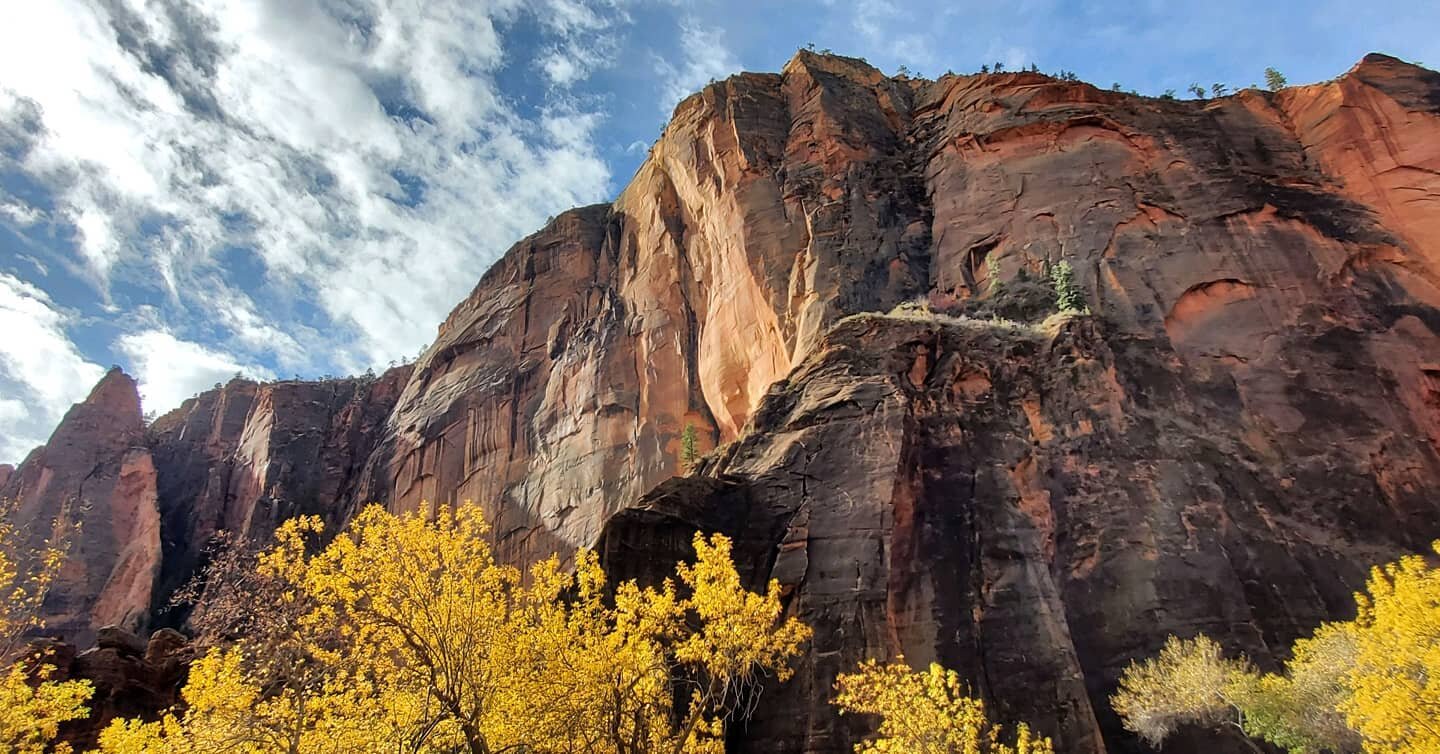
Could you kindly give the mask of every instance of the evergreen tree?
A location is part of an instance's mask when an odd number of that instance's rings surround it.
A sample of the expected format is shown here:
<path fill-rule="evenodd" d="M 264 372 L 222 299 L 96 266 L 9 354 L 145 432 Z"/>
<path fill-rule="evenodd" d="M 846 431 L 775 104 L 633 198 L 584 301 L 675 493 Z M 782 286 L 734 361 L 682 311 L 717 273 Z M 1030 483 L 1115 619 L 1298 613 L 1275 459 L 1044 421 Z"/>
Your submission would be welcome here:
<path fill-rule="evenodd" d="M 693 470 L 698 462 L 699 456 L 697 445 L 697 432 L 694 423 L 687 423 L 682 433 L 681 442 L 681 455 L 680 460 L 682 469 L 688 472 Z"/>
<path fill-rule="evenodd" d="M 1084 296 L 1075 285 L 1073 277 L 1073 269 L 1068 261 L 1063 260 L 1050 268 L 1050 274 L 1051 282 L 1056 294 L 1056 304 L 1058 309 L 1063 312 L 1081 312 L 1087 309 Z"/>
<path fill-rule="evenodd" d="M 1266 85 L 1270 91 L 1278 91 L 1288 85 L 1286 77 L 1279 71 L 1272 67 L 1267 67 L 1264 72 Z"/>

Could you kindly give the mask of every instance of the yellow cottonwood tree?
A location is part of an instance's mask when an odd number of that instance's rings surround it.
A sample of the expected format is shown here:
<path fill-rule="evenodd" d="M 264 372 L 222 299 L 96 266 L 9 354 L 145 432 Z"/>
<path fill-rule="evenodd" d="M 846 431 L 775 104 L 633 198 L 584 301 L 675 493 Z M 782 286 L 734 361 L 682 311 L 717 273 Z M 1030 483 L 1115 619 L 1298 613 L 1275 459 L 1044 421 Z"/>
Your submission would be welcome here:
<path fill-rule="evenodd" d="M 12 521 L 13 503 L 0 502 L 0 750 L 22 754 L 39 754 L 44 751 L 62 753 L 71 750 L 64 744 L 53 745 L 60 724 L 88 715 L 86 704 L 94 690 L 88 681 L 51 681 L 56 668 L 46 663 L 43 655 L 27 654 L 24 639 L 30 631 L 43 627 L 40 608 L 65 556 L 65 536 L 60 536 L 32 551 L 27 548 Z"/>
<path fill-rule="evenodd" d="M 934 663 L 924 670 L 913 670 L 901 660 L 883 665 L 873 660 L 863 661 L 855 673 L 843 674 L 837 679 L 835 703 L 843 712 L 876 715 L 880 720 L 877 736 L 856 746 L 856 754 L 1054 754 L 1049 738 L 1036 736 L 1024 722 L 1017 725 L 1013 743 L 1002 742 L 1002 727 L 988 720 L 983 702 L 970 696 L 957 674 Z"/>
<path fill-rule="evenodd" d="M 1350 692 L 1339 705 L 1348 722 L 1361 734 L 1366 752 L 1377 754 L 1419 754 L 1440 751 L 1440 568 L 1430 567 L 1422 556 L 1414 555 L 1372 570 L 1366 593 L 1356 595 L 1359 616 L 1346 628 L 1354 643 L 1354 664 L 1346 676 Z M 1432 547 L 1440 554 L 1440 541 Z"/>
<path fill-rule="evenodd" d="M 282 585 L 271 598 L 286 612 L 300 606 L 289 625 L 297 643 L 217 648 L 199 662 L 184 693 L 188 708 L 153 723 L 117 721 L 102 736 L 102 751 L 112 754 L 179 751 L 296 754 L 340 752 L 470 752 L 474 754 L 695 754 L 719 752 L 721 735 L 750 688 L 766 674 L 784 679 L 809 630 L 785 614 L 774 582 L 763 595 L 746 592 L 731 560 L 728 539 L 695 537 L 696 563 L 678 567 L 678 579 L 647 589 L 626 581 L 607 599 L 606 578 L 594 554 L 581 552 L 569 574 L 553 558 L 535 566 L 527 576 L 494 561 L 479 508 L 467 504 L 454 511 L 396 516 L 372 505 L 322 551 L 311 555 L 304 542 L 320 528 L 313 518 L 283 525 L 279 544 L 261 558 L 259 568 Z M 267 646 L 302 664 L 298 679 L 288 677 L 251 655 Z"/>
<path fill-rule="evenodd" d="M 1157 743 L 1183 724 L 1230 726 L 1296 754 L 1363 751 L 1367 754 L 1429 754 L 1440 750 L 1440 568 L 1430 566 L 1424 557 L 1415 554 L 1372 570 L 1364 592 L 1356 594 L 1357 619 L 1321 625 L 1311 637 L 1297 641 L 1282 673 L 1260 675 L 1247 661 L 1224 659 L 1218 644 L 1202 636 L 1186 642 L 1172 637 L 1157 658 L 1130 664 L 1112 701 L 1127 728 Z M 1440 541 L 1431 546 L 1440 554 Z"/>

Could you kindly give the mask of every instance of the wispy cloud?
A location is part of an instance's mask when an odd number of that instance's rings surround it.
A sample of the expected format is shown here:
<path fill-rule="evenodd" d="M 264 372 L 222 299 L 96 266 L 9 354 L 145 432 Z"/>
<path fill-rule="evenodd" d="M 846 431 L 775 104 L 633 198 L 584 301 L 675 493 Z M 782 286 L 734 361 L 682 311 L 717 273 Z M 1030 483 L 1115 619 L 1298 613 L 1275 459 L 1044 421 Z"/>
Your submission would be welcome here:
<path fill-rule="evenodd" d="M 43 443 L 70 404 L 83 399 L 104 372 L 102 367 L 85 359 L 65 331 L 74 317 L 61 309 L 40 289 L 10 275 L 0 273 L 0 374 L 0 461 L 17 460 L 35 446 Z"/>
<path fill-rule="evenodd" d="M 47 220 L 50 234 L 74 242 L 52 244 L 50 252 L 83 272 L 103 302 L 122 281 L 167 298 L 171 331 L 222 329 L 229 352 L 206 364 L 277 363 L 328 371 L 359 370 L 413 353 L 433 336 L 433 327 L 501 251 L 561 209 L 601 199 L 610 191 L 610 175 L 593 142 L 600 116 L 559 88 L 528 116 L 517 112 L 495 82 L 506 66 L 517 64 L 503 42 L 502 29 L 530 13 L 541 30 L 550 79 L 569 86 L 606 63 L 607 33 L 626 16 L 615 3 L 438 0 L 421 4 L 383 0 L 339 4 L 302 0 L 139 0 L 124 3 L 51 0 L 10 8 L 0 29 L 0 139 L 12 171 L 47 189 L 51 212 L 0 182 L 0 215 L 15 228 Z M 138 359 L 134 341 L 120 341 L 118 350 Z M 179 393 L 152 388 L 152 402 Z M 324 363 L 299 364 L 306 355 L 323 354 Z"/>
<path fill-rule="evenodd" d="M 684 53 L 678 64 L 658 56 L 654 58 L 655 73 L 661 78 L 662 95 L 660 101 L 661 109 L 667 114 L 684 98 L 704 87 L 710 81 L 724 78 L 740 70 L 741 65 L 726 46 L 723 29 L 716 27 L 707 27 L 692 18 L 681 22 L 678 46 Z"/>

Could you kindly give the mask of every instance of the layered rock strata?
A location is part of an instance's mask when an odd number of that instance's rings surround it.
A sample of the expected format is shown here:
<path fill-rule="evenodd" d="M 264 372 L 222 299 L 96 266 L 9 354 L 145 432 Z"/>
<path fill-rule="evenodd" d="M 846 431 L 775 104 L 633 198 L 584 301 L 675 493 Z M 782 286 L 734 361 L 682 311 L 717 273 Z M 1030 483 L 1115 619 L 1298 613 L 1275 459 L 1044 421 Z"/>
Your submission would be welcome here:
<path fill-rule="evenodd" d="M 287 516 L 311 511 L 339 525 L 365 500 L 413 510 L 423 501 L 484 503 L 503 559 L 518 563 L 598 544 L 614 574 L 654 578 L 669 569 L 697 528 L 731 532 L 754 584 L 776 577 L 818 634 L 799 676 L 737 734 L 736 751 L 843 752 L 864 729 L 826 706 L 833 674 L 864 655 L 938 659 L 962 670 L 1004 715 L 1029 718 L 1071 752 L 1138 751 L 1105 705 L 1120 668 L 1175 634 L 1207 633 L 1267 665 L 1320 620 L 1346 616 L 1365 568 L 1440 537 L 1440 75 L 1376 54 L 1326 84 L 1191 102 L 1136 97 L 1032 73 L 890 79 L 859 60 L 801 52 L 781 73 L 735 75 L 686 100 L 616 202 L 569 211 L 506 253 L 444 322 L 418 364 L 371 382 L 230 384 L 161 419 L 145 434 L 93 430 L 80 413 L 4 484 L 35 520 L 54 518 L 81 489 L 113 509 L 94 530 L 131 527 L 149 498 L 160 522 L 159 575 L 145 594 L 124 587 L 100 600 L 115 567 L 155 569 L 154 560 L 91 547 L 58 612 L 85 623 L 84 604 L 139 617 L 193 571 L 212 532 L 227 528 L 262 535 Z M 1090 313 L 1041 325 L 1056 296 L 1047 281 L 1063 261 Z M 699 476 L 675 479 L 681 434 L 692 423 L 711 457 Z M 107 471 L 92 485 L 79 469 L 102 458 Z M 1194 739 L 1195 751 L 1237 746 Z"/>

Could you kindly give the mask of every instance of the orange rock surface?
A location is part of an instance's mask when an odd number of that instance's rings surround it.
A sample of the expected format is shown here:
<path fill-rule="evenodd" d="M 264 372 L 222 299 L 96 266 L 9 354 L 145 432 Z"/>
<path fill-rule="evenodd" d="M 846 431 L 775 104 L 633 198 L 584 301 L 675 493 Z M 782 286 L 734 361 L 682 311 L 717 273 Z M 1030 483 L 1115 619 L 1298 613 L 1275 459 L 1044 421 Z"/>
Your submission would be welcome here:
<path fill-rule="evenodd" d="M 417 364 L 372 381 L 225 385 L 157 421 L 147 434 L 94 426 L 83 407 L 3 485 L 37 521 L 81 489 L 84 463 L 104 459 L 102 485 L 83 484 L 100 531 L 151 531 L 158 511 L 162 545 L 88 550 L 56 613 L 70 626 L 94 609 L 134 622 L 193 572 L 205 543 L 221 528 L 263 535 L 286 516 L 315 511 L 339 525 L 365 500 L 413 510 L 422 500 L 486 505 L 501 557 L 520 563 L 597 544 L 613 573 L 650 579 L 669 570 L 697 528 L 731 532 L 753 583 L 781 580 L 793 611 L 816 627 L 815 643 L 792 684 L 770 689 L 733 751 L 849 752 L 867 723 L 837 716 L 827 702 L 834 675 L 865 655 L 937 659 L 961 670 L 1004 716 L 1030 719 L 1066 752 L 1138 751 L 1105 702 L 1126 662 L 1156 651 L 1167 635 L 1203 632 L 1271 667 L 1294 638 L 1349 612 L 1366 568 L 1440 536 L 1440 74 L 1373 54 L 1332 83 L 1191 102 L 1136 97 L 1030 73 L 890 79 L 859 60 L 801 52 L 778 74 L 739 74 L 688 98 L 616 202 L 569 211 L 507 252 L 454 310 Z M 1090 313 L 1042 324 L 1056 299 L 1046 277 L 1063 260 Z M 692 423 L 711 456 L 697 476 L 677 477 L 680 435 Z M 1191 751 L 1241 751 L 1236 742 L 1194 739 Z"/>

